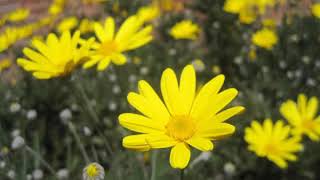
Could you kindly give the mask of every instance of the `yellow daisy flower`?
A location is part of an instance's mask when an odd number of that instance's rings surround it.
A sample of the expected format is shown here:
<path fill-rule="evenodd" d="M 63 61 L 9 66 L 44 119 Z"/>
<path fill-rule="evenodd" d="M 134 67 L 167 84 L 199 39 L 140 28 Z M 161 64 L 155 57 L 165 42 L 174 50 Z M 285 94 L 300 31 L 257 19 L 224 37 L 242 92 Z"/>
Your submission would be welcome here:
<path fill-rule="evenodd" d="M 135 49 L 140 47 L 150 42 L 153 38 L 151 34 L 152 30 L 152 26 L 150 25 L 143 27 L 143 23 L 135 16 L 131 16 L 122 24 L 118 32 L 119 33 L 115 33 L 115 23 L 112 17 L 107 18 L 103 27 L 100 23 L 96 23 L 94 27 L 95 33 L 99 40 L 99 42 L 94 45 L 93 48 L 95 52 L 91 57 L 91 59 L 84 64 L 84 68 L 88 68 L 94 66 L 92 65 L 98 64 L 97 69 L 100 71 L 106 69 L 108 65 L 112 62 L 117 65 L 122 65 L 126 63 L 126 57 L 123 52 Z"/>
<path fill-rule="evenodd" d="M 49 34 L 45 42 L 37 40 L 32 41 L 32 45 L 38 52 L 29 48 L 24 48 L 23 53 L 30 59 L 20 58 L 18 59 L 17 63 L 27 71 L 33 72 L 33 76 L 39 79 L 48 79 L 56 77 L 63 76 L 70 73 L 80 62 L 84 57 L 88 56 L 90 44 L 91 43 L 92 45 L 93 39 L 90 40 L 79 48 L 80 32 L 75 33 L 71 36 L 70 32 L 64 32 L 59 39 L 55 34 Z"/>
<path fill-rule="evenodd" d="M 1 72 L 9 68 L 12 64 L 11 60 L 7 58 L 3 58 L 5 59 L 0 60 L 0 72 Z"/>
<path fill-rule="evenodd" d="M 57 26 L 57 31 L 60 33 L 62 33 L 66 31 L 70 31 L 76 27 L 77 26 L 79 22 L 77 18 L 78 17 L 72 16 L 70 17 L 64 18 Z"/>
<path fill-rule="evenodd" d="M 252 39 L 252 43 L 260 47 L 264 48 L 268 50 L 271 50 L 276 43 L 277 45 L 278 39 L 278 37 L 276 33 L 272 30 L 266 28 L 262 28 L 264 29 L 260 30 L 253 34 Z"/>
<path fill-rule="evenodd" d="M 315 17 L 320 18 L 320 3 L 316 3 L 312 5 L 311 10 L 312 13 Z"/>
<path fill-rule="evenodd" d="M 224 81 L 224 76 L 220 75 L 215 77 L 201 88 L 198 94 L 196 94 L 196 76 L 195 71 L 192 65 L 188 65 L 183 69 L 179 83 L 173 70 L 169 68 L 163 72 L 161 80 L 161 89 L 163 102 L 150 85 L 145 81 L 140 81 L 138 85 L 139 89 L 139 93 L 132 92 L 128 94 L 128 101 L 132 106 L 144 115 L 129 113 L 124 113 L 119 116 L 119 121 L 122 126 L 128 129 L 142 134 L 126 136 L 123 140 L 123 146 L 126 148 L 141 151 L 147 151 L 151 149 L 166 148 L 172 147 L 170 155 L 170 163 L 173 168 L 178 168 L 182 169 L 187 166 L 191 155 L 190 146 L 202 151 L 211 151 L 214 147 L 212 141 L 218 140 L 226 136 L 233 134 L 235 130 L 234 126 L 225 122 L 226 120 L 244 110 L 242 106 L 233 107 L 223 111 L 220 111 L 235 98 L 238 92 L 235 88 L 231 88 L 219 93 Z"/>
<path fill-rule="evenodd" d="M 12 22 L 17 22 L 22 21 L 28 18 L 30 13 L 29 9 L 24 8 L 21 8 L 17 9 L 8 14 L 8 15 L 7 19 Z"/>
<path fill-rule="evenodd" d="M 160 10 L 157 6 L 153 5 L 148 5 L 150 6 L 144 6 L 140 8 L 139 9 L 137 15 L 140 19 L 141 20 L 145 22 L 148 22 L 153 20 L 159 17 L 160 15 Z"/>
<path fill-rule="evenodd" d="M 304 134 L 308 136 L 311 140 L 315 141 L 319 141 L 320 139 L 320 116 L 317 116 L 318 104 L 318 99 L 315 97 L 310 98 L 309 102 L 307 98 L 304 94 L 299 94 L 297 103 L 296 103 L 292 100 L 288 100 L 281 105 L 280 110 L 281 113 L 288 121 L 293 127 L 293 134 L 298 135 L 302 135 Z"/>
<path fill-rule="evenodd" d="M 172 27 L 170 31 L 170 35 L 176 39 L 189 39 L 193 40 L 197 39 L 198 35 L 200 30 L 198 25 L 193 23 L 192 21 L 188 20 L 184 20 L 182 21 L 177 23 Z"/>
<path fill-rule="evenodd" d="M 261 125 L 258 121 L 254 121 L 251 123 L 251 127 L 247 127 L 245 130 L 245 141 L 249 144 L 248 149 L 256 153 L 260 157 L 265 157 L 274 163 L 281 168 L 287 168 L 288 165 L 286 161 L 296 161 L 298 157 L 294 154 L 302 149 L 302 145 L 300 143 L 300 138 L 296 136 L 294 137 L 289 137 L 290 133 L 290 126 L 286 125 L 280 120 L 273 124 L 272 119 L 266 119 Z"/>

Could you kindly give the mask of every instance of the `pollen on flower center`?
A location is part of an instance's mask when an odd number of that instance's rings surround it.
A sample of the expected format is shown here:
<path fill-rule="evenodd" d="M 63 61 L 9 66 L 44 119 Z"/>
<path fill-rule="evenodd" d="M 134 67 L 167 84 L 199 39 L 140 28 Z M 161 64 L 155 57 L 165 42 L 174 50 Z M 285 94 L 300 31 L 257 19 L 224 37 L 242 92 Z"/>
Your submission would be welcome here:
<path fill-rule="evenodd" d="M 100 53 L 104 55 L 104 56 L 108 56 L 112 54 L 113 53 L 118 51 L 118 46 L 117 42 L 113 41 L 109 41 L 102 43 L 100 49 L 99 48 Z"/>
<path fill-rule="evenodd" d="M 169 121 L 166 126 L 166 130 L 168 135 L 173 138 L 180 141 L 184 141 L 192 137 L 195 132 L 196 128 L 194 121 L 191 117 L 183 115 L 179 115 L 181 116 L 173 116 Z"/>
<path fill-rule="evenodd" d="M 267 144 L 266 144 L 264 149 L 267 155 L 268 154 L 277 154 L 278 150 L 277 146 L 275 144 L 271 143 Z"/>
<path fill-rule="evenodd" d="M 96 177 L 98 175 L 99 171 L 95 164 L 91 164 L 87 167 L 86 172 L 89 177 Z"/>

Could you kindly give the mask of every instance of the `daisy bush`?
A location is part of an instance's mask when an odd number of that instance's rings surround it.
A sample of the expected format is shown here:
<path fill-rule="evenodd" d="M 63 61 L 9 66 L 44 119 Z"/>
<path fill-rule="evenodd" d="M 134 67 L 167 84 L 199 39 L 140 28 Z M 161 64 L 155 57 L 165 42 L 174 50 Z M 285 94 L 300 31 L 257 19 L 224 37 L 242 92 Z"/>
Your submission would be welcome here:
<path fill-rule="evenodd" d="M 0 3 L 0 139 L 0 179 L 25 180 L 79 180 L 155 180 L 234 179 L 238 180 L 273 179 L 293 180 L 297 179 L 316 180 L 320 178 L 320 143 L 319 83 L 320 57 L 320 2 L 311 0 L 223 0 L 219 1 L 205 0 L 70 0 L 19 1 L 13 0 Z"/>

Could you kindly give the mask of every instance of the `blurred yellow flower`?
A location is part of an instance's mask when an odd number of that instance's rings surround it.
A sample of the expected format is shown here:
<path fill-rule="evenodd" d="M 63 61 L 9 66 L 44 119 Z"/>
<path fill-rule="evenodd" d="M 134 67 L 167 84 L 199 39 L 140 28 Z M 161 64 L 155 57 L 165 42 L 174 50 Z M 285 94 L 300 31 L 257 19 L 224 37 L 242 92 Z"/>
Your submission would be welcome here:
<path fill-rule="evenodd" d="M 266 49 L 271 50 L 273 47 L 278 41 L 278 37 L 276 33 L 272 30 L 265 28 L 262 29 L 254 33 L 252 37 L 252 43 L 258 46 Z"/>
<path fill-rule="evenodd" d="M 248 149 L 256 153 L 260 157 L 265 157 L 274 163 L 281 168 L 287 168 L 288 165 L 286 161 L 296 161 L 297 157 L 294 153 L 300 151 L 304 147 L 300 143 L 300 138 L 296 136 L 293 137 L 289 137 L 290 133 L 290 126 L 286 125 L 280 120 L 273 124 L 272 119 L 266 119 L 261 125 L 258 121 L 254 121 L 251 123 L 251 127 L 247 127 L 245 130 L 245 141 L 249 144 Z"/>
<path fill-rule="evenodd" d="M 1 72 L 9 68 L 12 64 L 11 60 L 7 58 L 0 60 L 0 72 Z"/>
<path fill-rule="evenodd" d="M 117 65 L 124 65 L 127 61 L 126 57 L 123 52 L 135 49 L 140 47 L 150 42 L 153 38 L 151 34 L 152 30 L 152 26 L 150 25 L 143 27 L 143 23 L 135 16 L 131 16 L 125 20 L 125 21 L 121 26 L 118 32 L 119 33 L 115 33 L 115 23 L 112 17 L 106 18 L 104 26 L 98 23 L 95 24 L 94 29 L 99 42 L 94 44 L 93 48 L 95 52 L 91 57 L 91 59 L 85 63 L 83 67 L 86 68 L 92 67 L 93 65 L 97 64 L 97 70 L 101 71 L 107 68 L 111 61 L 112 62 Z"/>
<path fill-rule="evenodd" d="M 178 11 L 182 9 L 183 9 L 183 3 L 179 1 L 171 0 L 152 0 L 152 4 L 156 6 L 158 6 L 161 11 Z"/>
<path fill-rule="evenodd" d="M 54 34 L 49 34 L 46 41 L 42 41 L 36 40 L 32 41 L 32 45 L 37 51 L 33 50 L 29 48 L 24 48 L 23 53 L 30 59 L 20 58 L 16 62 L 27 71 L 33 72 L 33 76 L 39 79 L 48 79 L 56 77 L 63 76 L 69 74 L 81 61 L 85 57 L 89 55 L 90 41 L 92 45 L 93 39 L 79 48 L 80 32 L 76 32 L 71 36 L 70 32 L 64 32 L 59 38 Z"/>
<path fill-rule="evenodd" d="M 229 12 L 227 13 L 239 14 L 239 18 L 240 22 L 247 24 L 249 24 L 253 23 L 256 19 L 258 15 L 264 15 L 267 7 L 274 7 L 276 3 L 276 0 L 226 0 L 224 6 L 224 11 Z"/>
<path fill-rule="evenodd" d="M 20 8 L 18 9 L 17 9 L 9 13 L 7 19 L 12 22 L 17 22 L 22 21 L 28 18 L 30 13 L 30 10 L 25 8 Z"/>
<path fill-rule="evenodd" d="M 213 65 L 212 68 L 212 72 L 215 74 L 220 74 L 221 73 L 221 69 L 220 66 L 216 65 Z"/>
<path fill-rule="evenodd" d="M 95 21 L 87 19 L 87 18 L 83 19 L 82 19 L 79 26 L 79 31 L 82 33 L 87 33 L 92 32 L 94 31 L 94 27 Z"/>
<path fill-rule="evenodd" d="M 60 33 L 62 33 L 66 31 L 70 31 L 75 28 L 78 24 L 78 20 L 77 17 L 73 16 L 65 18 L 57 25 L 57 31 Z"/>
<path fill-rule="evenodd" d="M 311 9 L 312 13 L 315 17 L 320 18 L 320 3 L 316 3 L 312 5 Z"/>
<path fill-rule="evenodd" d="M 65 0 L 54 0 L 50 6 L 48 10 L 48 13 L 51 15 L 57 15 L 61 13 L 63 11 L 65 3 Z"/>
<path fill-rule="evenodd" d="M 241 106 L 237 106 L 221 111 L 228 104 L 237 96 L 238 91 L 232 87 L 219 93 L 224 81 L 224 76 L 220 75 L 215 77 L 201 88 L 198 94 L 196 94 L 196 76 L 195 71 L 192 65 L 187 65 L 182 72 L 179 84 L 175 73 L 172 69 L 168 68 L 163 72 L 161 79 L 161 89 L 163 102 L 151 86 L 144 80 L 140 81 L 138 85 L 139 93 L 130 92 L 127 97 L 128 101 L 132 106 L 144 115 L 129 113 L 124 113 L 119 116 L 119 122 L 123 127 L 142 134 L 130 135 L 123 138 L 123 146 L 129 149 L 141 151 L 147 151 L 153 149 L 172 147 L 170 155 L 170 163 L 173 168 L 178 168 L 183 169 L 187 166 L 191 156 L 190 146 L 202 151 L 210 151 L 215 147 L 211 142 L 233 134 L 235 130 L 234 126 L 224 122 L 245 109 Z"/>
<path fill-rule="evenodd" d="M 141 20 L 145 22 L 148 22 L 153 20 L 159 17 L 160 15 L 160 10 L 157 6 L 153 5 L 147 5 L 149 6 L 144 6 L 140 8 L 139 9 L 137 15 L 140 19 Z"/>
<path fill-rule="evenodd" d="M 263 26 L 266 28 L 274 29 L 276 27 L 276 23 L 274 19 L 264 19 L 262 22 Z"/>
<path fill-rule="evenodd" d="M 192 61 L 192 64 L 197 72 L 201 72 L 205 69 L 205 65 L 203 61 L 200 59 L 196 59 Z"/>
<path fill-rule="evenodd" d="M 296 103 L 292 100 L 288 100 L 281 105 L 280 110 L 281 113 L 288 121 L 293 127 L 293 131 L 292 131 L 294 135 L 307 135 L 311 140 L 315 141 L 319 141 L 320 139 L 320 116 L 317 116 L 318 106 L 318 99 L 315 97 L 310 98 L 309 102 L 307 98 L 304 94 L 299 94 L 297 103 Z"/>
<path fill-rule="evenodd" d="M 199 27 L 198 25 L 193 23 L 192 21 L 188 20 L 184 20 L 177 23 L 172 27 L 170 31 L 170 35 L 176 39 L 189 39 L 194 40 L 198 38 L 199 30 L 200 32 Z"/>

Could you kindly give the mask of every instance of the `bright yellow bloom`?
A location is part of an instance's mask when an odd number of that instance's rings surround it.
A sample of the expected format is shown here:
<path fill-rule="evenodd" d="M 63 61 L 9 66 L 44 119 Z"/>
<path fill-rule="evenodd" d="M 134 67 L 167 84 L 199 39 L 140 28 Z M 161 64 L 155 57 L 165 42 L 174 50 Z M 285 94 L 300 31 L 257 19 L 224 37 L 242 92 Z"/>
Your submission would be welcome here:
<path fill-rule="evenodd" d="M 95 49 L 95 53 L 91 57 L 91 59 L 84 64 L 84 68 L 88 68 L 94 66 L 92 65 L 98 64 L 97 69 L 100 71 L 106 69 L 108 65 L 112 62 L 117 65 L 122 65 L 126 63 L 126 57 L 123 52 L 135 49 L 140 47 L 150 42 L 153 38 L 151 34 L 152 30 L 152 26 L 150 25 L 143 27 L 143 23 L 135 16 L 131 16 L 122 24 L 118 32 L 119 33 L 115 33 L 115 23 L 112 17 L 107 18 L 103 27 L 100 23 L 96 23 L 94 27 L 95 33 L 99 40 L 92 48 Z"/>
<path fill-rule="evenodd" d="M 80 32 L 75 33 L 71 36 L 70 32 L 64 32 L 59 39 L 55 34 L 49 34 L 45 42 L 37 40 L 32 41 L 32 45 L 37 51 L 33 50 L 29 48 L 24 48 L 23 53 L 30 59 L 19 58 L 17 62 L 21 66 L 27 71 L 33 72 L 33 76 L 39 79 L 48 79 L 56 77 L 63 76 L 68 74 L 79 64 L 83 57 L 87 57 L 89 52 L 90 42 L 92 45 L 93 39 L 90 41 L 90 40 L 79 48 Z"/>
<path fill-rule="evenodd" d="M 274 125 L 271 119 L 266 119 L 261 125 L 258 121 L 254 121 L 251 123 L 251 127 L 247 127 L 245 130 L 245 141 L 249 144 L 248 149 L 256 153 L 260 157 L 265 157 L 267 158 L 281 168 L 287 168 L 287 161 L 296 161 L 297 159 L 295 153 L 303 149 L 300 143 L 300 138 L 296 136 L 294 137 L 289 137 L 290 133 L 290 126 L 284 125 L 283 121 L 279 120 Z"/>
<path fill-rule="evenodd" d="M 66 31 L 70 31 L 75 28 L 78 24 L 78 20 L 77 17 L 73 16 L 65 18 L 57 25 L 57 29 L 59 33 L 62 33 Z"/>
<path fill-rule="evenodd" d="M 316 3 L 314 4 L 313 4 L 311 9 L 312 13 L 315 17 L 320 18 L 320 3 Z"/>
<path fill-rule="evenodd" d="M 28 18 L 30 13 L 29 9 L 23 8 L 19 8 L 21 9 L 17 9 L 9 13 L 7 19 L 12 22 L 17 22 L 22 21 Z"/>
<path fill-rule="evenodd" d="M 99 164 L 97 163 L 92 163 L 88 165 L 83 169 L 83 180 L 103 180 L 105 176 L 105 172 L 104 168 Z"/>
<path fill-rule="evenodd" d="M 87 19 L 87 18 L 83 19 L 82 19 L 79 26 L 79 31 L 82 33 L 86 33 L 95 31 L 94 30 L 94 25 L 95 21 Z"/>
<path fill-rule="evenodd" d="M 198 25 L 193 23 L 192 21 L 188 20 L 184 20 L 182 21 L 177 23 L 172 27 L 170 31 L 170 35 L 176 39 L 189 39 L 193 40 L 197 39 L 198 35 L 200 30 Z"/>
<path fill-rule="evenodd" d="M 245 109 L 240 106 L 233 107 L 223 111 L 220 111 L 237 96 L 238 91 L 232 87 L 219 93 L 224 81 L 224 76 L 220 75 L 215 77 L 201 88 L 198 94 L 196 94 L 196 76 L 195 71 L 192 65 L 188 65 L 183 69 L 179 83 L 173 70 L 169 68 L 164 71 L 161 78 L 161 89 L 163 102 L 150 85 L 144 80 L 140 81 L 138 85 L 139 93 L 130 92 L 127 97 L 128 101 L 132 106 L 144 115 L 129 113 L 124 113 L 119 116 L 119 122 L 123 127 L 142 134 L 126 136 L 123 140 L 123 146 L 126 148 L 141 151 L 147 151 L 153 149 L 172 147 L 170 155 L 170 163 L 173 168 L 185 168 L 188 164 L 191 154 L 190 146 L 202 151 L 211 151 L 214 147 L 212 142 L 234 133 L 235 127 L 230 124 L 224 122 Z"/>
<path fill-rule="evenodd" d="M 244 9 L 247 4 L 247 0 L 226 0 L 224 6 L 224 11 L 231 13 L 237 14 L 240 13 L 241 10 Z"/>
<path fill-rule="evenodd" d="M 48 13 L 51 15 L 57 15 L 61 13 L 63 11 L 65 3 L 65 0 L 54 0 L 50 6 L 48 10 Z"/>
<path fill-rule="evenodd" d="M 253 44 L 257 45 L 258 46 L 266 49 L 271 50 L 276 43 L 278 42 L 278 38 L 276 33 L 272 30 L 265 28 L 263 29 L 258 31 L 253 34 L 252 39 Z"/>
<path fill-rule="evenodd" d="M 3 58 L 0 62 L 0 72 L 1 72 L 9 68 L 12 64 L 11 60 L 6 58 L 4 60 Z"/>
<path fill-rule="evenodd" d="M 299 94 L 297 103 L 296 103 L 292 100 L 288 100 L 281 105 L 280 110 L 281 113 L 288 121 L 293 127 L 293 134 L 296 135 L 307 135 L 311 140 L 315 141 L 319 141 L 320 139 L 320 116 L 317 116 L 318 104 L 318 99 L 315 97 L 310 98 L 309 102 L 307 98 L 304 94 Z"/>
<path fill-rule="evenodd" d="M 140 19 L 141 20 L 145 22 L 148 22 L 153 20 L 159 17 L 160 15 L 160 10 L 157 6 L 153 5 L 148 5 L 150 6 L 144 6 L 140 8 L 139 9 L 137 15 Z"/>

